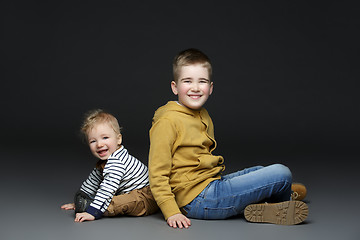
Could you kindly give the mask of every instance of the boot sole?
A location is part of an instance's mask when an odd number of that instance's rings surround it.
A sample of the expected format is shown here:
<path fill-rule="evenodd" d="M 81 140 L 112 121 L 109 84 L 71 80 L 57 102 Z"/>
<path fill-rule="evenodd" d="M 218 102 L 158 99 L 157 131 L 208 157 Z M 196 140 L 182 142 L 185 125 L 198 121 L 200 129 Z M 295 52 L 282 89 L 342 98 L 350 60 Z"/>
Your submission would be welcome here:
<path fill-rule="evenodd" d="M 304 202 L 298 201 L 287 201 L 285 202 L 276 203 L 252 204 L 247 206 L 244 211 L 244 215 L 246 220 L 250 222 L 267 223 L 277 224 L 282 225 L 293 225 L 298 224 L 302 222 L 307 218 L 308 214 L 308 206 Z"/>

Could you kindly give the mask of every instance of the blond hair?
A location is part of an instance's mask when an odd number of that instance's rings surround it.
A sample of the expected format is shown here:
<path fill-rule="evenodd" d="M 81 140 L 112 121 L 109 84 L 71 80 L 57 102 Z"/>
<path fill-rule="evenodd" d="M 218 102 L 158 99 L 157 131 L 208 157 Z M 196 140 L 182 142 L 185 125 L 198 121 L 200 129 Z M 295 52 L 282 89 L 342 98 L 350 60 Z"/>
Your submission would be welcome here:
<path fill-rule="evenodd" d="M 179 77 L 181 67 L 186 66 L 199 64 L 203 67 L 207 68 L 209 75 L 210 80 L 211 78 L 212 72 L 212 68 L 210 60 L 204 53 L 197 49 L 191 48 L 182 51 L 176 55 L 173 61 L 173 73 L 174 81 L 177 82 Z"/>
<path fill-rule="evenodd" d="M 88 134 L 95 125 L 101 123 L 109 123 L 112 128 L 117 135 L 121 135 L 121 128 L 118 123 L 117 119 L 111 114 L 106 112 L 101 109 L 94 109 L 96 110 L 92 110 L 85 114 L 84 120 L 80 130 L 82 134 L 83 138 L 87 143 L 88 139 Z M 96 164 L 96 168 L 97 168 L 101 170 L 103 169 L 107 161 L 99 160 Z"/>
<path fill-rule="evenodd" d="M 106 112 L 101 109 L 96 109 L 88 112 L 85 116 L 83 123 L 80 130 L 83 135 L 87 138 L 89 131 L 96 125 L 94 124 L 105 123 L 111 124 L 110 125 L 116 134 L 121 134 L 121 128 L 118 123 L 117 119 L 111 114 Z"/>

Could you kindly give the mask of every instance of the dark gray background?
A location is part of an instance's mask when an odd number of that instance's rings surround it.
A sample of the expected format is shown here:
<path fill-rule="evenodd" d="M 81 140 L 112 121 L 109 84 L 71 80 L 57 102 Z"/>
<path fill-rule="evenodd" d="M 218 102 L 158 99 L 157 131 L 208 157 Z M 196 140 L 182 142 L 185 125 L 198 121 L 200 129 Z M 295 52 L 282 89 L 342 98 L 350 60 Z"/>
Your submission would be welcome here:
<path fill-rule="evenodd" d="M 5 168 L 1 177 L 5 191 L 1 200 L 4 211 L 1 227 L 1 239 L 18 239 L 31 237 L 35 239 L 74 239 L 122 236 L 130 230 L 138 237 L 159 239 L 173 237 L 193 239 L 248 236 L 308 239 L 325 234 L 327 238 L 355 239 L 360 233 L 355 227 L 358 213 L 355 199 L 359 197 L 357 172 L 359 155 L 359 75 L 360 10 L 357 1 L 163 1 L 89 1 L 68 3 L 49 1 L 11 1 L 2 3 L 2 35 L 1 54 L 3 58 L 1 84 L 0 150 Z M 61 204 L 72 200 L 72 195 L 86 177 L 95 161 L 77 134 L 84 112 L 94 108 L 102 108 L 113 113 L 123 127 L 124 144 L 132 153 L 146 164 L 149 144 L 148 133 L 154 111 L 169 100 L 176 100 L 170 89 L 172 59 L 177 52 L 190 47 L 199 48 L 211 58 L 214 70 L 214 92 L 206 105 L 215 125 L 215 134 L 219 145 L 215 153 L 224 155 L 228 172 L 254 165 L 280 162 L 290 167 L 296 181 L 304 182 L 309 188 L 310 215 L 307 224 L 290 228 L 246 223 L 242 217 L 225 221 L 198 221 L 189 231 L 180 233 L 167 228 L 160 215 L 140 219 L 128 218 L 107 219 L 85 224 L 74 224 L 70 215 L 58 210 Z M 148 235 L 147 229 L 160 234 Z M 217 227 L 225 232 L 215 231 Z"/>

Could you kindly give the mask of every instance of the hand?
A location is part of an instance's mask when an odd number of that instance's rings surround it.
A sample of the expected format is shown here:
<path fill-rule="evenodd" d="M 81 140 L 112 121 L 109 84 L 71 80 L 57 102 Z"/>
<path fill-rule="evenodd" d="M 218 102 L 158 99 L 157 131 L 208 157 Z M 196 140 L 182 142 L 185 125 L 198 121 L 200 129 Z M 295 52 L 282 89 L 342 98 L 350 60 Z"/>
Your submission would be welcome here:
<path fill-rule="evenodd" d="M 177 227 L 182 228 L 184 227 L 187 228 L 191 225 L 191 221 L 184 215 L 179 213 L 169 217 L 167 220 L 167 222 L 170 227 L 177 228 Z"/>
<path fill-rule="evenodd" d="M 81 212 L 83 213 L 77 213 L 75 218 L 75 222 L 78 222 L 91 221 L 95 220 L 95 217 L 92 215 L 86 212 Z"/>
<path fill-rule="evenodd" d="M 69 204 L 65 204 L 61 206 L 61 209 L 70 210 L 75 210 L 75 204 L 73 203 L 67 203 Z"/>

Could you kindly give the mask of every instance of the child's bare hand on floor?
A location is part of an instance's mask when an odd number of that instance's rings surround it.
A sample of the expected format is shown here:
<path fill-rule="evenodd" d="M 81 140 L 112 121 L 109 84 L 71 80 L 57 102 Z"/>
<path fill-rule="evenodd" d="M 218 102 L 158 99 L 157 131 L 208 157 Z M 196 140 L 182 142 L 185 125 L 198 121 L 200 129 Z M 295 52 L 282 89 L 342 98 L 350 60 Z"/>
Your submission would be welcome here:
<path fill-rule="evenodd" d="M 172 216 L 167 219 L 167 222 L 170 227 L 177 228 L 177 227 L 182 228 L 184 227 L 187 228 L 191 225 L 191 221 L 184 215 L 179 213 Z"/>
<path fill-rule="evenodd" d="M 73 203 L 67 203 L 69 204 L 65 204 L 61 206 L 61 209 L 70 210 L 75 210 L 75 204 Z"/>
<path fill-rule="evenodd" d="M 86 212 L 81 212 L 83 213 L 77 213 L 75 218 L 75 222 L 78 222 L 91 221 L 95 220 L 95 217 L 92 215 Z"/>

